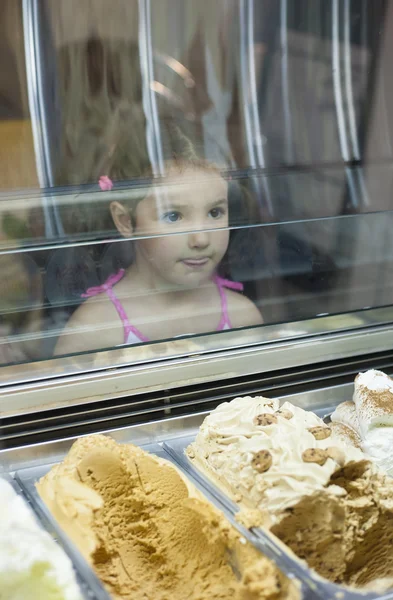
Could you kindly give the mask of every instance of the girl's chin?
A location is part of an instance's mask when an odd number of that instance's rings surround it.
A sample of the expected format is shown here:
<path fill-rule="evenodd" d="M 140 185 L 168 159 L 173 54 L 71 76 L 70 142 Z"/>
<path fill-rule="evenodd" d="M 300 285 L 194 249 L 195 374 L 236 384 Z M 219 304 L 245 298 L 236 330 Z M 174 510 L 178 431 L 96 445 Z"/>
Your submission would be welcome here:
<path fill-rule="evenodd" d="M 196 273 L 191 273 L 186 276 L 175 278 L 171 278 L 170 283 L 178 288 L 189 289 L 193 288 L 198 287 L 207 283 L 212 279 L 213 273 L 205 274 L 207 273 L 202 273 L 194 272 Z"/>

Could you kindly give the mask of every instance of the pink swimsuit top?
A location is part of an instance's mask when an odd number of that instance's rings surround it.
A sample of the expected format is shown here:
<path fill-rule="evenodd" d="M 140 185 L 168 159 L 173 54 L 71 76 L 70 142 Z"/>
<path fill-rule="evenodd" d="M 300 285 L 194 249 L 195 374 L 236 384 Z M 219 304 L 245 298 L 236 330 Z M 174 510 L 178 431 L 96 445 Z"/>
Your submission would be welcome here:
<path fill-rule="evenodd" d="M 117 273 L 110 276 L 103 285 L 95 287 L 88 288 L 86 293 L 82 294 L 83 299 L 95 296 L 101 293 L 106 293 L 113 304 L 122 322 L 124 331 L 124 344 L 130 344 L 151 341 L 145 336 L 134 326 L 130 322 L 121 302 L 113 290 L 113 286 L 121 280 L 125 273 L 125 269 L 120 269 Z M 221 306 L 221 318 L 216 330 L 219 331 L 231 329 L 231 324 L 228 312 L 227 299 L 224 287 L 225 288 L 241 291 L 243 290 L 243 284 L 227 280 L 216 275 L 212 278 L 217 287 L 220 296 Z"/>

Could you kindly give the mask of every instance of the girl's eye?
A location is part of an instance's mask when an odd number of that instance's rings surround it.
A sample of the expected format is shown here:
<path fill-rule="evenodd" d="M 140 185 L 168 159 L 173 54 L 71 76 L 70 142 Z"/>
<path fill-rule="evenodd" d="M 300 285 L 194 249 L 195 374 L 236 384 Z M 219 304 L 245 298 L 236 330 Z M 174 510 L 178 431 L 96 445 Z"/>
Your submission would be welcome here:
<path fill-rule="evenodd" d="M 172 211 L 172 212 L 165 213 L 162 217 L 162 220 L 168 223 L 174 223 L 179 221 L 182 217 L 181 213 L 180 213 L 176 211 Z"/>
<path fill-rule="evenodd" d="M 209 214 L 213 219 L 217 219 L 221 217 L 225 214 L 225 210 L 222 208 L 217 207 L 210 210 Z"/>

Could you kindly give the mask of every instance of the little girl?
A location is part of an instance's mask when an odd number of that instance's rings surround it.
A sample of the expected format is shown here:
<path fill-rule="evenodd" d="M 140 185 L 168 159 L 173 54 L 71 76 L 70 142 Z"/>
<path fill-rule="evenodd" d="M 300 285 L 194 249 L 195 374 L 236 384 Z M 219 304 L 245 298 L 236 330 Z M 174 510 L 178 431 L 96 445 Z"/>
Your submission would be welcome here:
<path fill-rule="evenodd" d="M 262 318 L 256 306 L 241 293 L 242 285 L 222 278 L 218 274 L 219 266 L 228 248 L 229 232 L 228 186 L 217 167 L 189 152 L 182 155 L 175 154 L 165 163 L 166 171 L 165 186 L 155 186 L 143 197 L 133 203 L 111 202 L 110 209 L 112 219 L 120 235 L 133 241 L 133 260 L 130 268 L 113 273 L 103 286 L 88 289 L 84 295 L 86 301 L 75 311 L 58 341 L 55 353 L 60 354 L 93 350 L 165 339 L 192 334 L 199 334 L 261 324 Z M 111 187 L 111 179 L 102 177 L 101 186 Z"/>

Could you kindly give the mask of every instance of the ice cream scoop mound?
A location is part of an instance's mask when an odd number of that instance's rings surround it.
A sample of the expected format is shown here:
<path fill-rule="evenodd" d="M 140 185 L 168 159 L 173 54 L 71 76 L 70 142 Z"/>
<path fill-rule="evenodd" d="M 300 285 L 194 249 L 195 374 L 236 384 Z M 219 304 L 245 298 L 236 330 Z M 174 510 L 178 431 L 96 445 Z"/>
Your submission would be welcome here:
<path fill-rule="evenodd" d="M 0 598 L 6 600 L 21 600 L 27 598 L 31 600 L 82 600 L 82 595 L 77 584 L 70 560 L 47 532 L 42 529 L 36 520 L 33 513 L 21 496 L 16 494 L 9 483 L 0 478 Z"/>
<path fill-rule="evenodd" d="M 276 407 L 265 407 L 261 398 L 243 398 L 244 414 L 241 397 L 232 402 L 223 404 L 206 417 L 193 444 L 187 450 L 188 456 L 197 467 L 240 506 L 239 520 L 247 526 L 264 526 L 283 547 L 283 551 L 290 549 L 299 558 L 306 561 L 318 574 L 335 583 L 363 587 L 390 581 L 393 576 L 393 556 L 390 550 L 393 544 L 393 481 L 376 468 L 362 451 L 346 442 L 346 438 L 332 428 L 328 428 L 321 419 L 314 414 L 286 402 L 280 410 L 291 412 L 291 420 L 283 419 Z M 255 412 L 263 414 L 274 411 L 277 422 L 262 428 L 252 416 Z M 241 424 L 236 435 L 236 413 Z M 345 411 L 347 416 L 352 414 L 352 407 Z M 213 426 L 214 437 L 209 436 Z"/>
<path fill-rule="evenodd" d="M 282 516 L 281 520 L 271 528 L 271 532 L 289 547 L 298 557 L 306 560 L 310 567 L 331 581 L 359 587 L 367 585 L 380 578 L 391 578 L 393 574 L 393 558 L 390 551 L 393 540 L 393 513 L 390 506 L 386 505 L 384 500 L 392 496 L 392 486 L 385 487 L 386 480 L 382 478 L 371 468 L 368 460 L 357 463 L 350 464 L 335 473 L 332 478 L 332 483 L 342 488 L 345 493 L 343 496 L 333 496 L 322 491 L 304 498 L 292 509 Z"/>
<path fill-rule="evenodd" d="M 285 578 L 275 566 L 241 538 L 237 532 L 225 519 L 222 514 L 211 506 L 174 466 L 131 445 L 119 445 L 110 438 L 98 434 L 76 442 L 63 462 L 38 483 L 38 491 L 59 522 L 76 544 L 80 544 L 81 532 L 91 541 L 83 546 L 85 556 L 114 597 L 124 599 L 184 600 L 222 600 L 232 598 L 239 600 L 295 600 L 299 597 L 296 585 Z M 65 499 L 66 490 L 57 486 L 64 476 L 76 481 L 86 490 L 85 501 L 89 493 L 93 502 L 87 511 L 85 503 L 71 496 Z M 81 506 L 83 514 L 77 513 Z"/>
<path fill-rule="evenodd" d="M 340 403 L 331 416 L 333 430 L 347 437 L 347 442 L 359 446 L 374 462 L 391 476 L 393 475 L 393 380 L 382 371 L 370 370 L 359 374 L 355 379 L 353 401 Z"/>
<path fill-rule="evenodd" d="M 272 519 L 283 510 L 293 505 L 304 496 L 327 486 L 331 476 L 342 464 L 342 447 L 346 461 L 361 460 L 364 456 L 361 451 L 343 443 L 336 437 L 318 416 L 286 402 L 280 409 L 279 402 L 259 397 L 237 398 L 229 403 L 223 403 L 207 416 L 198 433 L 196 440 L 187 450 L 188 456 L 206 475 L 214 480 L 243 507 L 264 509 L 268 505 Z M 261 419 L 265 424 L 267 413 L 275 418 L 268 424 L 261 425 Z M 343 493 L 340 489 L 332 488 L 331 493 Z M 237 431 L 236 422 L 240 425 Z M 290 412 L 291 418 L 286 418 Z"/>

